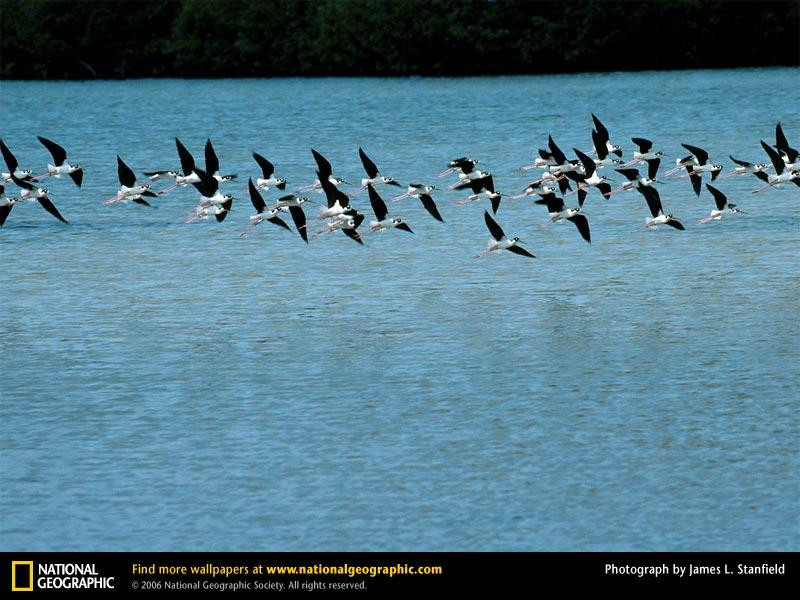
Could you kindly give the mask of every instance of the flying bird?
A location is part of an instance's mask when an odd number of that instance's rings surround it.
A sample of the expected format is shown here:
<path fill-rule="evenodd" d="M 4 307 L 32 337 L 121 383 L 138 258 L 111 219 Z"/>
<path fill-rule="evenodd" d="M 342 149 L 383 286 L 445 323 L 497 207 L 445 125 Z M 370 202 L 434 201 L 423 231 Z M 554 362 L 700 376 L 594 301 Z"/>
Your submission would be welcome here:
<path fill-rule="evenodd" d="M 475 259 L 494 251 L 504 249 L 519 255 L 535 258 L 534 255 L 522 247 L 518 245 L 521 241 L 519 237 L 507 238 L 503 230 L 493 218 L 489 215 L 488 211 L 484 211 L 484 216 L 486 225 L 493 239 L 490 239 L 485 250 L 475 255 Z"/>

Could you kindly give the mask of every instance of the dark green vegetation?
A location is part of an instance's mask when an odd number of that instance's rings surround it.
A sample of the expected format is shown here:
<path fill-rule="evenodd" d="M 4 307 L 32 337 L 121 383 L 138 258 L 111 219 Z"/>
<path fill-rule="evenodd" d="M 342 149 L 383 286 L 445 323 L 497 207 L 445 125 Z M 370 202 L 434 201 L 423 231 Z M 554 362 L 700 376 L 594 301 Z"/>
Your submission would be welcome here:
<path fill-rule="evenodd" d="M 800 65 L 800 1 L 707 2 L 694 0 L 620 2 L 616 1 L 537 2 L 472 0 L 330 0 L 308 1 L 176 0 L 130 1 L 0 0 L 0 75 L 4 78 L 113 78 L 179 76 L 188 77 L 318 75 L 445 75 L 786 65 Z"/>

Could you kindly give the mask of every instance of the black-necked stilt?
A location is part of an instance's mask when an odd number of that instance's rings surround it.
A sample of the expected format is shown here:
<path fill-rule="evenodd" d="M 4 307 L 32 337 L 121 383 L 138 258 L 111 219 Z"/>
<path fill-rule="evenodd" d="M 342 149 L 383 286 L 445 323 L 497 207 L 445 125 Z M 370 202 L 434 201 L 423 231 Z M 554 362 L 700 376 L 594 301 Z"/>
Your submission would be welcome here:
<path fill-rule="evenodd" d="M 768 163 L 762 163 L 756 164 L 734 158 L 731 154 L 728 158 L 737 165 L 732 172 L 724 176 L 719 177 L 719 179 L 725 179 L 733 177 L 737 175 L 746 174 L 756 174 L 762 172 L 768 167 Z"/>
<path fill-rule="evenodd" d="M 196 164 L 193 156 L 176 136 L 175 140 L 177 152 L 180 160 L 182 173 L 177 173 L 174 178 L 175 180 L 173 184 L 165 187 L 158 192 L 158 195 L 163 195 L 172 190 L 179 187 L 184 187 L 190 184 L 195 184 L 200 182 L 200 178 L 197 172 Z M 160 176 L 161 173 L 171 176 L 175 171 L 154 172 L 144 173 L 151 177 L 159 173 L 159 178 L 166 178 Z"/>
<path fill-rule="evenodd" d="M 687 144 L 680 144 L 694 155 L 696 164 L 685 164 L 683 167 L 688 173 L 682 177 L 689 176 L 695 193 L 699 197 L 701 191 L 702 179 L 702 174 L 709 171 L 713 182 L 723 169 L 722 165 L 708 163 L 708 153 L 703 149 Z"/>
<path fill-rule="evenodd" d="M 27 180 L 22 180 L 12 173 L 11 176 L 12 180 L 20 189 L 19 201 L 38 201 L 41 206 L 49 213 L 56 218 L 64 223 L 68 223 L 49 198 L 47 189 L 37 187 Z"/>
<path fill-rule="evenodd" d="M 595 151 L 598 155 L 598 158 L 602 159 L 610 153 L 614 154 L 618 157 L 622 157 L 623 153 L 619 145 L 615 145 L 611 144 L 608 130 L 598 118 L 593 113 L 591 114 L 594 125 L 592 135 Z M 605 148 L 604 152 L 601 148 Z"/>
<path fill-rule="evenodd" d="M 716 209 L 712 210 L 708 217 L 700 220 L 698 224 L 704 224 L 712 220 L 720 220 L 725 216 L 743 212 L 733 204 L 728 203 L 726 195 L 710 184 L 706 184 L 706 188 L 712 195 L 716 205 Z"/>
<path fill-rule="evenodd" d="M 466 157 L 460 157 L 449 162 L 448 168 L 438 174 L 437 177 L 443 177 L 451 173 L 456 170 L 461 170 L 463 174 L 467 175 L 473 171 L 475 167 L 480 161 Z"/>
<path fill-rule="evenodd" d="M 652 151 L 653 142 L 645 138 L 637 137 L 632 137 L 631 140 L 637 146 L 638 150 L 634 151 L 632 160 L 627 162 L 623 167 L 628 167 L 637 163 L 658 158 L 660 159 L 663 153 L 662 151 Z"/>
<path fill-rule="evenodd" d="M 567 220 L 575 224 L 581 236 L 586 242 L 591 243 L 591 237 L 588 220 L 581 212 L 581 208 L 567 208 L 563 199 L 552 193 L 543 195 L 541 199 L 536 200 L 535 203 L 546 206 L 550 217 L 549 221 L 543 224 L 543 226 L 560 221 Z"/>
<path fill-rule="evenodd" d="M 642 188 L 650 186 L 655 183 L 657 183 L 656 178 L 660 163 L 660 158 L 647 159 L 648 168 L 648 172 L 647 176 L 640 176 L 639 170 L 635 168 L 614 169 L 628 180 L 619 188 L 609 193 L 609 196 L 619 192 L 634 189 L 641 192 Z"/>
<path fill-rule="evenodd" d="M 81 187 L 83 176 L 83 170 L 79 164 L 74 165 L 67 163 L 67 154 L 65 149 L 58 144 L 48 139 L 38 135 L 37 137 L 41 144 L 45 146 L 52 156 L 54 164 L 47 164 L 47 172 L 35 177 L 37 179 L 47 176 L 59 178 L 65 174 L 70 177 L 77 187 Z"/>
<path fill-rule="evenodd" d="M 107 205 L 119 202 L 126 202 L 129 200 L 140 205 L 151 206 L 143 197 L 157 197 L 157 195 L 150 190 L 149 184 L 137 184 L 135 175 L 132 169 L 117 154 L 117 169 L 120 188 L 115 196 L 105 201 L 104 204 Z"/>
<path fill-rule="evenodd" d="M 364 244 L 357 229 L 365 218 L 361 213 L 349 208 L 347 213 L 340 214 L 333 217 L 327 221 L 322 230 L 312 234 L 312 238 L 314 238 L 341 230 L 344 234 L 360 244 Z"/>
<path fill-rule="evenodd" d="M 488 242 L 485 250 L 475 255 L 475 258 L 479 258 L 491 252 L 498 250 L 505 249 L 520 255 L 535 258 L 533 254 L 518 245 L 521 241 L 519 237 L 507 238 L 503 230 L 493 218 L 489 215 L 488 211 L 484 211 L 484 216 L 486 225 L 493 239 Z"/>
<path fill-rule="evenodd" d="M 365 189 L 367 184 L 378 185 L 390 185 L 402 187 L 393 177 L 382 176 L 374 162 L 368 157 L 361 147 L 359 147 L 359 156 L 368 178 L 361 179 L 362 187 L 350 196 L 353 197 Z"/>
<path fill-rule="evenodd" d="M 593 159 L 576 148 L 572 148 L 583 165 L 583 173 L 574 172 L 569 174 L 578 185 L 577 190 L 579 207 L 582 207 L 586 196 L 590 187 L 596 187 L 606 198 L 610 196 L 611 190 L 610 180 L 607 176 L 601 175 L 597 172 L 597 167 Z"/>
<path fill-rule="evenodd" d="M 271 185 L 281 190 L 284 190 L 286 185 L 286 180 L 283 178 L 275 178 L 274 173 L 275 169 L 273 163 L 261 155 L 253 151 L 252 155 L 254 159 L 258 164 L 262 171 L 262 177 L 258 178 L 257 179 L 255 184 L 258 189 L 266 188 L 267 190 Z"/>
<path fill-rule="evenodd" d="M 246 229 L 240 235 L 240 237 L 245 235 L 261 222 L 267 221 L 290 230 L 287 224 L 277 216 L 283 209 L 279 207 L 271 209 L 267 209 L 266 203 L 253 182 L 252 178 L 248 178 L 248 186 L 249 196 L 253 206 L 258 213 L 249 217 L 250 222 Z"/>
<path fill-rule="evenodd" d="M 753 193 L 758 193 L 770 187 L 778 186 L 783 183 L 792 182 L 800 187 L 800 169 L 791 168 L 787 166 L 780 154 L 761 139 L 761 144 L 765 151 L 769 157 L 777 174 L 773 175 L 761 172 L 756 174 L 761 179 L 766 182 L 764 186 L 753 191 Z"/>
<path fill-rule="evenodd" d="M 420 184 L 421 183 L 409 183 L 406 192 L 392 198 L 392 203 L 397 202 L 407 197 L 418 196 L 422 194 L 430 194 L 437 189 L 436 186 Z"/>
<path fill-rule="evenodd" d="M 644 196 L 653 218 L 647 220 L 645 224 L 640 230 L 664 224 L 679 230 L 684 230 L 685 228 L 681 222 L 676 219 L 670 214 L 664 214 L 663 209 L 658 191 L 652 186 L 641 188 L 641 191 Z"/>
<path fill-rule="evenodd" d="M 371 184 L 367 184 L 367 188 L 371 206 L 377 220 L 370 222 L 370 232 L 382 231 L 391 228 L 397 228 L 412 233 L 414 233 L 401 217 L 388 218 L 388 210 L 384 201 Z"/>
<path fill-rule="evenodd" d="M 317 165 L 317 172 L 318 178 L 312 184 L 300 187 L 295 189 L 296 192 L 306 192 L 316 190 L 320 193 L 323 191 L 321 183 L 321 178 L 323 178 L 336 187 L 349 182 L 341 178 L 333 177 L 331 164 L 327 159 L 318 152 L 312 148 L 311 152 Z"/>
<path fill-rule="evenodd" d="M 29 180 L 33 179 L 33 170 L 20 170 L 18 162 L 15 156 L 0 138 L 0 152 L 2 155 L 9 171 L 8 173 L 2 173 L 3 182 L 12 181 L 12 175 L 21 180 Z"/>

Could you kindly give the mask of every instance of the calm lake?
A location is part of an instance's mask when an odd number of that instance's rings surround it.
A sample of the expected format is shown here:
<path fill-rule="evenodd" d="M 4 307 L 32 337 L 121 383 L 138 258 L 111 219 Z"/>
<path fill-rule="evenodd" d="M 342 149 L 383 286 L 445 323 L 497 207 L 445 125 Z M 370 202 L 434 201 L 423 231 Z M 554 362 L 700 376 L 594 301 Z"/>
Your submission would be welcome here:
<path fill-rule="evenodd" d="M 2 320 L 0 547 L 8 550 L 798 550 L 800 402 L 800 188 L 790 185 L 751 195 L 762 184 L 750 175 L 720 181 L 718 187 L 747 214 L 699 226 L 714 204 L 706 189 L 697 199 L 687 179 L 662 179 L 663 206 L 687 226 L 636 232 L 649 214 L 641 195 L 631 191 L 605 200 L 593 189 L 583 207 L 593 231 L 589 246 L 569 223 L 540 228 L 548 212 L 528 199 L 504 200 L 496 217 L 509 236 L 519 235 L 536 260 L 501 251 L 474 261 L 488 240 L 481 202 L 457 207 L 458 192 L 434 193 L 445 223 L 433 221 L 415 198 L 390 205 L 416 232 L 389 231 L 367 237 L 362 247 L 338 233 L 310 241 L 266 222 L 240 238 L 252 210 L 246 179 L 260 174 L 250 152 L 266 155 L 292 188 L 314 181 L 313 146 L 331 161 L 335 175 L 360 181 L 359 145 L 387 176 L 444 187 L 455 178 L 436 179 L 451 158 L 476 157 L 506 195 L 518 194 L 538 171 L 517 173 L 552 136 L 567 155 L 590 148 L 593 111 L 630 159 L 633 135 L 652 139 L 664 153 L 663 173 L 685 154 L 681 142 L 700 146 L 730 171 L 729 155 L 756 163 L 767 160 L 758 140 L 773 143 L 778 120 L 794 148 L 800 146 L 799 69 L 770 69 L 431 79 L 156 80 L 101 82 L 0 82 L 2 137 L 25 168 L 43 169 L 50 157 L 35 136 L 56 140 L 86 169 L 82 190 L 65 178 L 44 183 L 69 225 L 59 223 L 34 203 L 17 206 L 0 232 Z M 117 191 L 116 154 L 137 172 L 178 168 L 175 135 L 203 162 L 203 143 L 212 138 L 224 172 L 240 176 L 224 188 L 238 198 L 226 222 L 181 223 L 199 194 L 183 188 L 154 201 L 155 208 L 101 202 Z M 372 218 L 365 192 L 352 203 Z"/>

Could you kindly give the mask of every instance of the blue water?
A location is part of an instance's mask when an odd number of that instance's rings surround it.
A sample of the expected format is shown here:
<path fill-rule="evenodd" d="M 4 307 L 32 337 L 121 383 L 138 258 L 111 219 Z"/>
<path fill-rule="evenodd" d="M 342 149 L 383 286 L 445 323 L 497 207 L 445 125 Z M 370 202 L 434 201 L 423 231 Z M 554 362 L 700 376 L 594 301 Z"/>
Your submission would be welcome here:
<path fill-rule="evenodd" d="M 448 79 L 317 79 L 0 83 L 2 137 L 25 167 L 43 168 L 49 156 L 34 136 L 56 139 L 87 170 L 81 191 L 67 179 L 46 182 L 69 227 L 32 204 L 17 206 L 0 234 L 1 443 L 0 548 L 6 550 L 796 550 L 800 547 L 798 456 L 800 189 L 790 185 L 752 195 L 759 182 L 751 176 L 721 181 L 719 187 L 748 214 L 702 226 L 695 224 L 713 208 L 708 192 L 696 199 L 686 179 L 667 179 L 660 189 L 665 206 L 688 227 L 634 233 L 649 213 L 635 191 L 605 201 L 593 190 L 585 203 L 594 243 L 586 245 L 570 223 L 539 229 L 547 211 L 527 200 L 504 201 L 497 218 L 508 234 L 523 237 L 535 260 L 503 252 L 473 261 L 488 239 L 480 203 L 456 207 L 452 191 L 435 194 L 446 223 L 434 222 L 413 198 L 392 206 L 415 230 L 370 236 L 362 248 L 338 233 L 303 244 L 298 236 L 267 223 L 240 239 L 250 213 L 245 180 L 258 173 L 251 151 L 269 156 L 292 187 L 313 181 L 311 146 L 324 153 L 339 176 L 360 180 L 359 144 L 388 176 L 445 185 L 434 176 L 455 156 L 474 156 L 509 196 L 534 178 L 516 172 L 552 134 L 563 150 L 590 147 L 591 111 L 599 115 L 629 157 L 631 135 L 652 138 L 670 163 L 685 153 L 679 143 L 698 144 L 730 169 L 728 154 L 752 161 L 765 160 L 758 140 L 772 141 L 779 120 L 793 146 L 800 148 L 799 69 L 775 69 Z M 137 171 L 178 167 L 173 138 L 178 135 L 201 162 L 204 139 L 213 138 L 224 172 L 236 172 L 234 211 L 224 223 L 181 224 L 197 193 L 181 189 L 155 202 L 159 208 L 101 204 L 117 191 L 116 153 Z M 353 202 L 369 213 L 365 195 Z"/>

